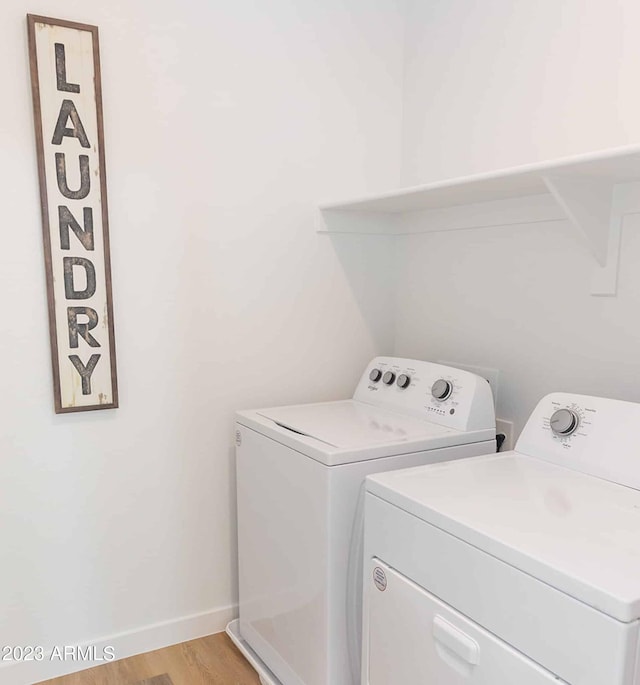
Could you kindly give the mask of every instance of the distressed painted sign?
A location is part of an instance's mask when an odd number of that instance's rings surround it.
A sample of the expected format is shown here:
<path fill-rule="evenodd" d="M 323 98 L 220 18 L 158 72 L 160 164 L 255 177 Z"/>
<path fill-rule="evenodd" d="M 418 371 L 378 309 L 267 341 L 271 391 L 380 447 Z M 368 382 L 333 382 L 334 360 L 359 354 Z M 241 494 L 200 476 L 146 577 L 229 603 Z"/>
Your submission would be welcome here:
<path fill-rule="evenodd" d="M 118 402 L 109 245 L 98 34 L 97 27 L 27 14 L 31 76 L 38 160 L 55 402 L 56 413 L 118 407 Z"/>

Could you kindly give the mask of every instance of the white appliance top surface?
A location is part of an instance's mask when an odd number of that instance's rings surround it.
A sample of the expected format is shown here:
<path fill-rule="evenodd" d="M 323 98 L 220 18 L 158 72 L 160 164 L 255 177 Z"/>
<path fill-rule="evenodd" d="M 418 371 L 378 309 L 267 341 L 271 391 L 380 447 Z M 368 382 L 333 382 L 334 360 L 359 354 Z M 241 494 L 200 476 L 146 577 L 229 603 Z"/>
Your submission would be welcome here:
<path fill-rule="evenodd" d="M 640 618 L 640 492 L 636 490 L 514 452 L 441 463 L 367 477 L 367 491 L 397 506 L 615 618 L 627 622 Z"/>
<path fill-rule="evenodd" d="M 314 439 L 338 449 L 361 449 L 372 446 L 392 443 L 416 441 L 449 435 L 456 436 L 459 432 L 450 428 L 354 400 L 344 400 L 331 402 L 272 408 L 257 411 L 260 416 L 294 432 Z"/>

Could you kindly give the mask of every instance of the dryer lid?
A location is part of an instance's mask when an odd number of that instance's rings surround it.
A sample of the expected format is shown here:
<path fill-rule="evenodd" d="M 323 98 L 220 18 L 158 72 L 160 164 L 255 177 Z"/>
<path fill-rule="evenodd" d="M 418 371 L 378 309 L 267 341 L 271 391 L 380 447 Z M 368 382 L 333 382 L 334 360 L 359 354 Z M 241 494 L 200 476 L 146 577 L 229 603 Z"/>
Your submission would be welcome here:
<path fill-rule="evenodd" d="M 377 445 L 418 441 L 457 433 L 457 431 L 429 422 L 354 400 L 331 402 L 272 408 L 258 411 L 259 415 L 294 433 L 312 438 L 334 448 L 343 449 L 358 449 Z"/>
<path fill-rule="evenodd" d="M 368 491 L 579 600 L 621 621 L 628 622 L 640 618 L 640 492 L 635 490 L 512 451 L 503 455 L 478 457 L 367 477 Z"/>

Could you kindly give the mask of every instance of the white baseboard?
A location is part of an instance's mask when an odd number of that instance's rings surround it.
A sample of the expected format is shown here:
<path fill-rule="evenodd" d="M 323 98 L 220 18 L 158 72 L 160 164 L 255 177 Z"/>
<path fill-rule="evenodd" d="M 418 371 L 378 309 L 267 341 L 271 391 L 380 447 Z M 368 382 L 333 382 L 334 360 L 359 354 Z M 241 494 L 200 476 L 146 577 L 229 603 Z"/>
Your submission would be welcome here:
<path fill-rule="evenodd" d="M 88 647 L 92 655 L 98 656 L 96 660 L 74 660 L 72 654 L 63 659 L 63 645 L 59 645 L 56 651 L 53 647 L 44 653 L 41 661 L 5 661 L 0 666 L 0 685 L 31 685 L 37 682 L 104 664 L 105 660 L 99 657 L 104 654 L 107 647 L 113 648 L 114 661 L 223 631 L 228 623 L 237 616 L 237 604 L 205 612 L 150 625 L 134 630 L 79 644 L 85 655 Z"/>

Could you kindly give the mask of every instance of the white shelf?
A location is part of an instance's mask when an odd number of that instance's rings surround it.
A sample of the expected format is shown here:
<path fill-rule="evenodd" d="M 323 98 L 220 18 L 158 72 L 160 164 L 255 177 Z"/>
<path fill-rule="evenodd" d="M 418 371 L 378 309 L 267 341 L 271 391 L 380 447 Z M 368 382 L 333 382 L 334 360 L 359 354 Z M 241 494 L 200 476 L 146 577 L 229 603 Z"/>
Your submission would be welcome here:
<path fill-rule="evenodd" d="M 420 210 L 441 208 L 548 193 L 544 178 L 548 176 L 597 180 L 608 179 L 615 183 L 640 181 L 640 145 L 604 151 L 541 163 L 527 165 L 441 181 L 343 201 L 322 203 L 320 210 L 363 211 L 398 213 Z"/>
<path fill-rule="evenodd" d="M 616 292 L 622 217 L 627 214 L 640 212 L 640 146 L 632 146 L 458 178 L 341 201 L 320 204 L 320 232 L 401 235 L 424 232 L 550 221 L 569 219 L 588 244 L 597 263 L 592 289 L 593 294 L 612 295 Z"/>

